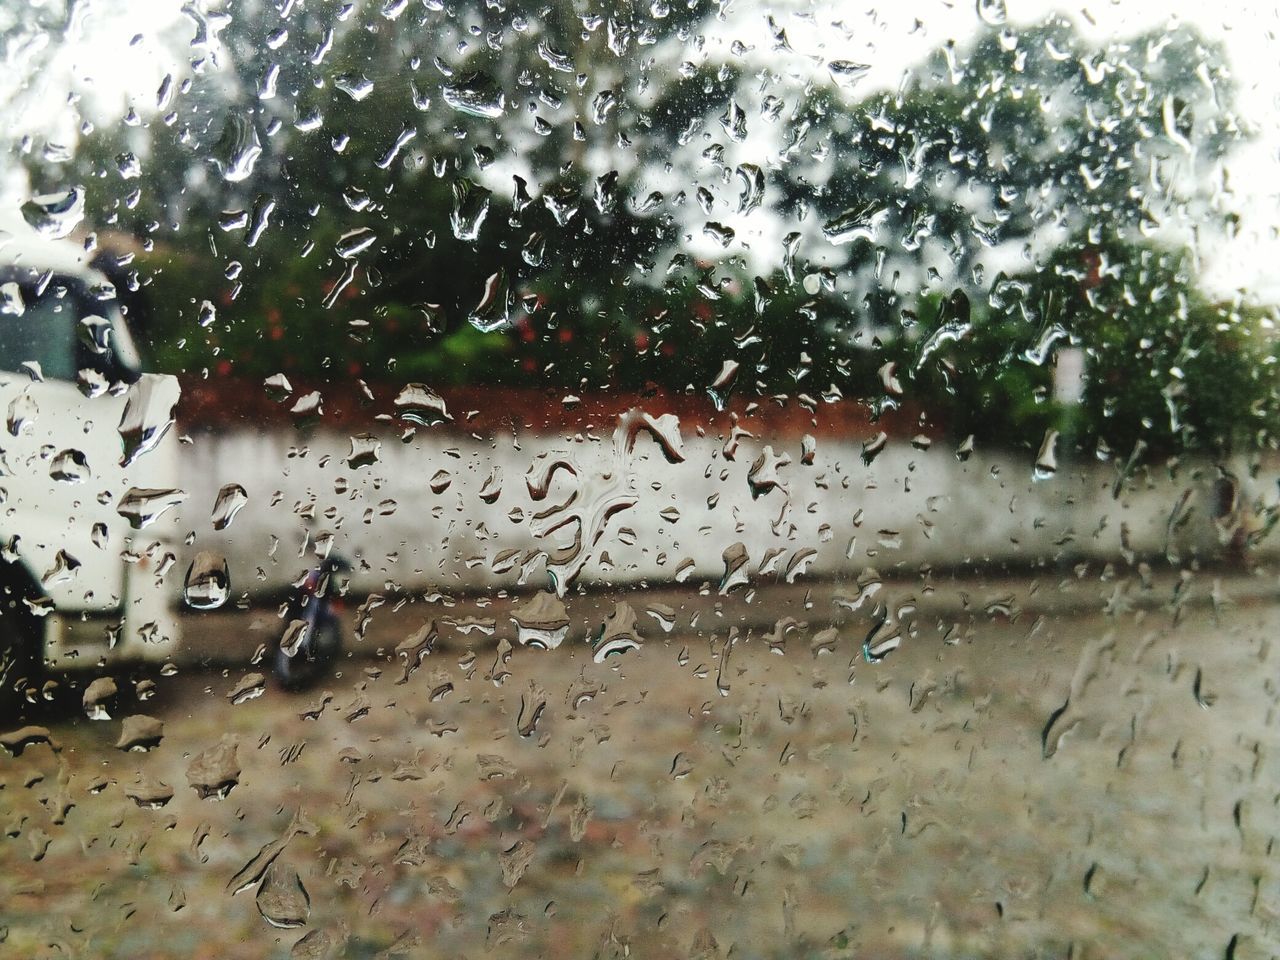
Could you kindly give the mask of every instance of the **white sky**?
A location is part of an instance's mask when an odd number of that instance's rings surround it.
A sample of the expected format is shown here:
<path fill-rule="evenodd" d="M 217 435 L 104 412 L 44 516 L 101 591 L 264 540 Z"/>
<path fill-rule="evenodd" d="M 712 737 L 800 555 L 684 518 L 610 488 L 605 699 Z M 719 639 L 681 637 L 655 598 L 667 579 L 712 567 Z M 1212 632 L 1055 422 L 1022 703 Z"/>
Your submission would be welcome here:
<path fill-rule="evenodd" d="M 1280 61 L 1276 39 L 1280 15 L 1274 5 L 1237 0 L 1109 0 L 1065 4 L 1034 0 L 1006 0 L 1010 24 L 1035 22 L 1053 10 L 1065 14 L 1093 37 L 1126 36 L 1182 19 L 1225 45 L 1238 89 L 1238 108 L 1257 130 L 1257 140 L 1233 158 L 1228 171 L 1244 221 L 1236 240 L 1203 252 L 1205 281 L 1223 292 L 1243 287 L 1256 298 L 1280 302 L 1280 279 L 1274 266 L 1280 258 Z M 811 55 L 822 60 L 846 59 L 871 65 L 872 71 L 857 89 L 897 86 L 903 70 L 950 38 L 962 43 L 980 24 L 973 0 L 898 0 L 894 3 L 836 2 L 758 4 L 755 0 L 728 0 L 725 43 L 738 38 L 768 50 L 765 14 L 772 12 L 799 55 Z M 39 82 L 44 89 L 23 126 L 46 129 L 65 108 L 68 76 L 106 103 L 135 103 L 140 113 L 153 110 L 156 87 L 167 71 L 181 75 L 191 52 L 173 39 L 190 37 L 192 22 L 180 13 L 181 0 L 93 0 L 83 3 L 60 69 L 47 69 Z M 74 131 L 64 129 L 62 135 L 73 142 Z M 134 35 L 142 34 L 140 43 L 129 46 Z"/>

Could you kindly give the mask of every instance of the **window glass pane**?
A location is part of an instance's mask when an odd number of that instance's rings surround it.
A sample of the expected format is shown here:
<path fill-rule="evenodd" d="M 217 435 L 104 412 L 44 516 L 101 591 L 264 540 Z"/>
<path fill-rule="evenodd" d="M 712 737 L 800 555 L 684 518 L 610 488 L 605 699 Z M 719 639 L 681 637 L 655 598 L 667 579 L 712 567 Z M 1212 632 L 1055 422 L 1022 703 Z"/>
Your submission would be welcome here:
<path fill-rule="evenodd" d="M 0 531 L 0 957 L 637 957 L 1258 958 L 1278 955 L 1274 640 L 1280 572 L 1280 80 L 1276 10 L 1259 3 L 800 0 L 0 0 L 0 368 Z"/>

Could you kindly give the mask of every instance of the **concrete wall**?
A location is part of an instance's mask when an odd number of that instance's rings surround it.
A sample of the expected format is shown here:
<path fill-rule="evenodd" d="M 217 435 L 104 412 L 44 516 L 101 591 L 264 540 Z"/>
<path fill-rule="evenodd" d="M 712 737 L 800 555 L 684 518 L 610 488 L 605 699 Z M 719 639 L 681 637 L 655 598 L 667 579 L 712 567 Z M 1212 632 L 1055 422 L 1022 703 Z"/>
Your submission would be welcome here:
<path fill-rule="evenodd" d="M 590 525 L 620 503 L 635 502 L 608 517 L 580 577 L 583 582 L 671 581 L 681 568 L 694 583 L 720 580 L 727 546 L 745 545 L 750 576 L 780 577 L 795 562 L 810 575 L 852 575 L 871 565 L 882 572 L 1003 562 L 1026 565 L 1067 552 L 1073 557 L 1120 560 L 1126 554 L 1213 559 L 1223 554 L 1219 532 L 1210 519 L 1212 466 L 1139 471 L 1113 500 L 1116 464 L 1065 465 L 1049 480 L 1033 481 L 1030 461 L 976 453 L 964 464 L 940 443 L 927 451 L 893 441 L 869 467 L 861 460 L 861 438 L 819 440 L 810 465 L 803 463 L 799 439 L 744 440 L 733 461 L 724 458 L 722 437 L 684 435 L 683 462 L 670 464 L 653 438 L 642 433 L 629 453 L 618 455 L 612 435 L 510 435 L 484 439 L 422 429 L 406 444 L 394 432 L 381 436 L 378 461 L 352 468 L 348 435 L 320 432 L 305 438 L 293 431 L 197 433 L 183 449 L 187 490 L 183 529 L 195 533 L 187 551 L 222 551 L 231 565 L 233 596 L 281 590 L 307 566 L 298 554 L 305 538 L 332 534 L 336 551 L 360 561 L 352 584 L 358 591 L 488 590 L 520 583 L 523 562 L 528 584 L 546 585 L 545 562 L 536 554 L 573 542 L 573 525 L 539 536 L 560 514 L 539 522 L 534 515 L 574 495 L 572 510 Z M 765 446 L 791 459 L 776 472 L 781 485 L 753 499 L 747 473 Z M 224 531 L 214 531 L 210 516 L 220 486 L 239 482 L 248 493 L 248 503 Z M 557 459 L 573 464 L 578 474 L 557 470 L 544 500 L 533 500 L 526 480 Z M 487 504 L 480 493 L 493 472 L 501 476 L 500 493 Z M 1254 486 L 1274 490 L 1274 480 L 1260 476 Z M 774 551 L 778 558 L 760 575 L 757 568 Z M 501 555 L 518 550 L 514 565 Z"/>

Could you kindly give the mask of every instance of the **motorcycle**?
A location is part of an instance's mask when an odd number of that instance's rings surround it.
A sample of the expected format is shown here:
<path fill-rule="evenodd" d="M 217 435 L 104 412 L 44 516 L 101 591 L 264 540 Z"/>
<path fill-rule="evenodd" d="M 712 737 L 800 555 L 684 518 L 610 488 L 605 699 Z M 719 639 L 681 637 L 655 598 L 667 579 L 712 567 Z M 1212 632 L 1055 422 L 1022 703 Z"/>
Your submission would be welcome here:
<path fill-rule="evenodd" d="M 344 605 L 336 580 L 339 573 L 350 569 L 350 564 L 338 556 L 330 556 L 308 572 L 286 604 L 281 617 L 287 625 L 274 646 L 273 668 L 277 679 L 285 689 L 299 689 L 314 683 L 338 657 L 343 645 L 340 615 Z"/>

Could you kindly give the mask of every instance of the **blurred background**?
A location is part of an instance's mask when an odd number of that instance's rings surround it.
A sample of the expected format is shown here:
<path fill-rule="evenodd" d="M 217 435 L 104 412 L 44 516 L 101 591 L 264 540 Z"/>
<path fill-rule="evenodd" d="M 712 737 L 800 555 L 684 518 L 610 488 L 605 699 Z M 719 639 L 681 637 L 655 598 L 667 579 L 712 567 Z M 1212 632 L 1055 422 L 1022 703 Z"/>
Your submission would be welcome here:
<path fill-rule="evenodd" d="M 801 6 L 775 12 L 691 2 L 595 13 L 574 6 L 238 3 L 232 8 L 135 2 L 112 5 L 15 4 L 6 14 L 8 181 L 16 207 L 35 194 L 82 193 L 81 237 L 90 235 L 158 369 L 213 382 L 283 374 L 299 389 L 354 382 L 668 391 L 677 394 L 844 396 L 877 416 L 902 408 L 945 434 L 1034 453 L 1074 400 L 1071 443 L 1090 456 L 1265 449 L 1275 415 L 1272 328 L 1274 173 L 1273 71 L 1248 57 L 1262 27 L 1227 11 L 1078 11 L 940 8 L 927 18 Z M 1069 345 L 1079 386 L 1054 393 L 1055 363 Z M 726 361 L 739 369 L 717 388 Z"/>
<path fill-rule="evenodd" d="M 114 671 L 121 688 L 147 682 L 156 702 L 86 724 L 80 705 L 48 719 L 32 751 L 13 750 L 0 800 L 13 803 L 0 863 L 21 876 L 0 939 L 16 956 L 421 956 L 434 943 L 469 952 L 657 956 L 1147 956 L 1148 952 L 1232 958 L 1280 951 L 1272 860 L 1274 684 L 1267 677 L 1280 514 L 1280 78 L 1274 64 L 1276 13 L 1243 3 L 1061 5 L 997 0 L 865 8 L 837 3 L 674 0 L 0 0 L 0 254 L 26 231 L 72 243 L 108 278 L 148 370 L 178 377 L 179 529 L 157 576 L 182 607 L 179 648 L 159 672 Z M 266 682 L 263 653 L 280 639 L 278 602 L 331 552 L 351 561 L 342 578 L 347 650 L 316 690 L 289 694 Z M 191 603 L 190 572 L 222 563 L 230 586 L 216 605 Z M 567 639 L 543 660 L 523 644 L 533 626 Z M 164 723 L 158 738 L 120 729 L 120 714 Z M 0 296 L 0 327 L 25 309 Z"/>
<path fill-rule="evenodd" d="M 773 12 L 707 3 L 660 3 L 617 11 L 507 4 L 147 4 L 17 4 L 7 13 L 9 162 L 5 179 L 28 220 L 72 197 L 75 233 L 110 277 L 151 368 L 183 377 L 182 425 L 263 444 L 263 475 L 219 476 L 212 463 L 254 469 L 210 439 L 191 478 L 202 509 L 226 481 L 264 490 L 299 429 L 327 434 L 340 453 L 351 435 L 399 421 L 393 401 L 407 382 L 423 382 L 465 413 L 464 433 L 527 429 L 557 439 L 572 420 L 599 426 L 634 402 L 741 425 L 776 408 L 791 419 L 758 428 L 797 448 L 804 434 L 826 431 L 842 464 L 899 449 L 954 491 L 950 453 L 1031 461 L 1027 475 L 1090 467 L 1090 487 L 1193 454 L 1206 501 L 1195 543 L 1211 551 L 1213 514 L 1228 515 L 1236 553 L 1272 521 L 1270 482 L 1251 482 L 1274 442 L 1277 410 L 1273 288 L 1277 87 L 1246 11 L 1008 8 L 1000 2 L 914 15 L 813 6 Z M 1074 553 L 1050 542 L 1012 548 L 1003 532 L 979 551 L 1023 563 Z M 309 512 L 321 477 L 295 474 L 285 497 Z M 417 482 L 388 495 L 399 505 L 426 494 Z M 957 519 L 965 538 L 985 523 L 971 514 Z M 451 544 L 455 568 L 476 551 Z M 949 545 L 922 558 L 947 564 Z"/>

